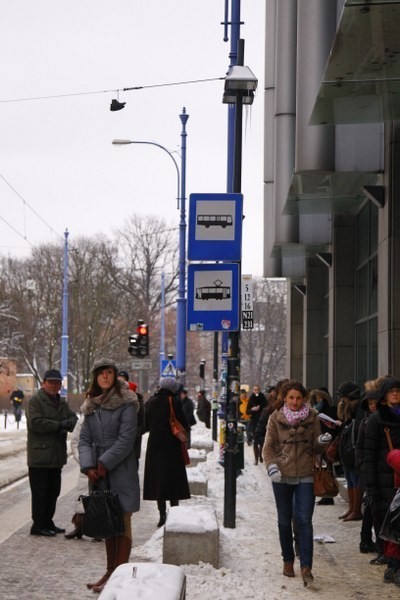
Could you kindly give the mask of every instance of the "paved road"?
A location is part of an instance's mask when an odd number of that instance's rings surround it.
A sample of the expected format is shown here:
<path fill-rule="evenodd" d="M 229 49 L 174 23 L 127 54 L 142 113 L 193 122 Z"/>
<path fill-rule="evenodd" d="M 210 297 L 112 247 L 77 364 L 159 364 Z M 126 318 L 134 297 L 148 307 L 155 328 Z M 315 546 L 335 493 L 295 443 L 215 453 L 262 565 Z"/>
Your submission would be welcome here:
<path fill-rule="evenodd" d="M 52 538 L 42 538 L 28 535 L 31 525 L 30 512 L 30 493 L 27 473 L 25 448 L 26 442 L 26 432 L 20 432 L 16 437 L 15 432 L 8 437 L 8 443 L 0 443 L 0 546 L 1 550 L 0 573 L 0 600 L 18 600 L 29 597 L 30 600 L 48 600 L 58 598 L 62 600 L 93 598 L 93 593 L 85 588 L 85 582 L 102 575 L 105 567 L 105 552 L 104 543 L 94 542 L 88 538 L 77 540 L 66 540 L 62 534 Z M 59 525 L 68 529 L 73 527 L 70 522 L 76 497 L 76 488 L 79 472 L 76 462 L 71 458 L 63 470 L 62 489 L 58 503 L 55 521 Z M 155 502 L 143 502 L 140 512 L 133 515 L 132 521 L 133 541 L 131 560 L 135 560 L 135 548 L 145 543 L 155 531 L 158 518 L 157 508 Z M 140 462 L 140 475 L 142 479 L 143 460 Z M 15 483 L 4 487 L 7 483 L 17 479 Z M 10 453 L 11 439 L 14 451 Z M 4 442 L 4 433 L 0 439 Z"/>

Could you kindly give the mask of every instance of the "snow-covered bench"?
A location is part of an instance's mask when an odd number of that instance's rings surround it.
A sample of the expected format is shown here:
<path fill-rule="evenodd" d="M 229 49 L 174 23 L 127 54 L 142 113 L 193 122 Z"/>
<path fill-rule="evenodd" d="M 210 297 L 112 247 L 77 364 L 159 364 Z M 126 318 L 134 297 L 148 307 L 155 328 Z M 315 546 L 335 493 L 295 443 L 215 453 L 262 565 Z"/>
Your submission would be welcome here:
<path fill-rule="evenodd" d="M 207 459 L 207 454 L 205 450 L 204 449 L 200 449 L 190 448 L 188 452 L 190 459 L 190 463 L 187 467 L 194 467 L 201 462 L 205 462 Z"/>
<path fill-rule="evenodd" d="M 118 567 L 113 573 L 99 597 L 99 600 L 132 600 L 135 598 L 141 598 L 149 600 L 185 600 L 186 596 L 186 578 L 183 569 L 172 565 L 156 563 L 127 563 Z"/>
<path fill-rule="evenodd" d="M 208 482 L 204 474 L 199 471 L 197 468 L 192 468 L 187 470 L 187 476 L 191 495 L 196 495 L 207 496 L 208 488 Z"/>
<path fill-rule="evenodd" d="M 213 451 L 214 447 L 214 443 L 212 440 L 196 439 L 192 439 L 191 444 L 191 448 L 204 450 L 208 453 Z"/>
<path fill-rule="evenodd" d="M 219 529 L 217 517 L 214 509 L 210 506 L 196 505 L 194 506 L 178 506 L 170 508 L 164 529 L 163 548 L 163 563 L 177 565 L 188 564 L 209 563 L 217 569 L 219 564 Z"/>

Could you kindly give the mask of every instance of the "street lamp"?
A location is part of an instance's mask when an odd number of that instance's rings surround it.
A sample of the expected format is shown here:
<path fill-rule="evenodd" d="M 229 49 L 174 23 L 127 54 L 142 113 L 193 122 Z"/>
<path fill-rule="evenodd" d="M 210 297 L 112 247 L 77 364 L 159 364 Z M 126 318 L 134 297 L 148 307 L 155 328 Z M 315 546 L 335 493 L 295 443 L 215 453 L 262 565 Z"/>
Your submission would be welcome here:
<path fill-rule="evenodd" d="M 160 144 L 155 142 L 136 140 L 115 139 L 112 143 L 116 145 L 135 144 L 143 144 L 155 146 L 167 153 L 173 162 L 177 173 L 177 206 L 180 211 L 179 236 L 179 263 L 178 274 L 179 278 L 177 304 L 176 329 L 176 360 L 177 376 L 181 383 L 185 385 L 186 357 L 186 139 L 187 135 L 186 130 L 186 124 L 189 117 L 184 106 L 182 112 L 179 116 L 182 125 L 181 134 L 181 166 L 180 170 L 176 160 L 173 155 L 167 148 Z M 161 353 L 165 350 L 161 347 Z"/>
<path fill-rule="evenodd" d="M 69 233 L 67 228 L 64 233 L 64 253 L 63 276 L 63 291 L 62 314 L 62 327 L 61 350 L 61 374 L 63 379 L 60 393 L 62 397 L 67 398 L 68 392 L 68 316 L 68 257 L 69 259 L 68 250 L 68 237 Z"/>
<path fill-rule="evenodd" d="M 239 331 L 229 333 L 229 346 L 227 386 L 226 423 L 226 442 L 224 466 L 225 470 L 224 495 L 224 527 L 235 528 L 236 508 L 237 445 L 238 438 L 237 431 L 237 409 L 233 397 L 239 393 L 240 383 L 240 364 Z M 242 109 L 244 104 L 251 105 L 253 101 L 258 82 L 251 70 L 243 65 L 244 57 L 244 40 L 238 39 L 237 64 L 230 68 L 226 77 L 223 99 L 223 103 L 235 104 L 234 137 L 234 154 L 232 180 L 232 193 L 241 193 L 242 149 Z M 241 271 L 239 262 L 239 281 L 241 281 Z M 239 294 L 239 313 L 240 311 L 240 292 Z"/>

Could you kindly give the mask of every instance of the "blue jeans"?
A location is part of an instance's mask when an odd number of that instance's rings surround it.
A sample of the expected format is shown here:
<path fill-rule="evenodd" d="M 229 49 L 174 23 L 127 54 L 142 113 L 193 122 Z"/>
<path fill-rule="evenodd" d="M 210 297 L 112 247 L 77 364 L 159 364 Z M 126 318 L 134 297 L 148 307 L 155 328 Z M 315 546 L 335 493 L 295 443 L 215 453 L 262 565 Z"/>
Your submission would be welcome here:
<path fill-rule="evenodd" d="M 359 486 L 359 474 L 357 471 L 348 469 L 348 468 L 343 466 L 343 469 L 347 484 L 347 488 L 358 488 Z"/>
<path fill-rule="evenodd" d="M 293 543 L 292 518 L 295 518 L 298 531 L 300 556 L 300 566 L 303 567 L 307 566 L 311 568 L 313 559 L 313 533 L 312 518 L 314 510 L 315 498 L 313 490 L 313 483 L 301 483 L 293 485 L 284 483 L 272 483 L 277 508 L 279 537 L 282 553 L 283 561 L 288 562 L 293 562 L 295 557 Z"/>

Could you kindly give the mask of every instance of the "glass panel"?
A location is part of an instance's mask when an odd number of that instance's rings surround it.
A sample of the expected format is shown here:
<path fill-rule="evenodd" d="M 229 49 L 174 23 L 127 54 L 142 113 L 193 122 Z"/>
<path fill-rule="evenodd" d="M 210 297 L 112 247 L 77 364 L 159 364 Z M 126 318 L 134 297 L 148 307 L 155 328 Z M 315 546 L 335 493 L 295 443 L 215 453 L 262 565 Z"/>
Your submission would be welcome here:
<path fill-rule="evenodd" d="M 357 270 L 356 275 L 356 319 L 359 320 L 368 317 L 369 313 L 368 309 L 369 305 L 368 273 L 368 265 L 367 265 Z"/>
<path fill-rule="evenodd" d="M 369 313 L 372 314 L 377 313 L 378 307 L 378 297 L 377 293 L 378 289 L 378 271 L 377 258 L 376 256 L 371 259 L 369 264 L 369 268 L 370 272 L 369 275 L 370 297 L 370 302 Z"/>
<path fill-rule="evenodd" d="M 400 62 L 398 56 L 400 49 L 400 2 L 377 2 L 371 3 L 351 1 L 346 2 L 323 77 L 320 91 L 309 124 L 330 124 L 380 122 L 390 120 L 399 120 L 400 112 Z"/>
<path fill-rule="evenodd" d="M 324 214 L 328 213 L 337 214 L 356 214 L 361 206 L 365 201 L 365 196 L 361 190 L 362 186 L 381 185 L 381 175 L 376 173 L 350 172 L 310 171 L 303 171 L 293 175 L 284 210 L 284 214 Z"/>
<path fill-rule="evenodd" d="M 368 379 L 367 352 L 368 322 L 360 324 L 356 327 L 356 381 L 363 382 Z"/>
<path fill-rule="evenodd" d="M 378 244 L 378 209 L 375 205 L 370 202 L 369 204 L 370 208 L 370 253 L 373 254 L 377 252 Z"/>
<path fill-rule="evenodd" d="M 357 218 L 357 265 L 359 265 L 367 260 L 369 256 L 369 202 L 360 212 Z"/>
<path fill-rule="evenodd" d="M 378 362 L 377 339 L 377 318 L 374 318 L 369 321 L 369 358 L 368 379 L 374 379 L 378 377 Z"/>

